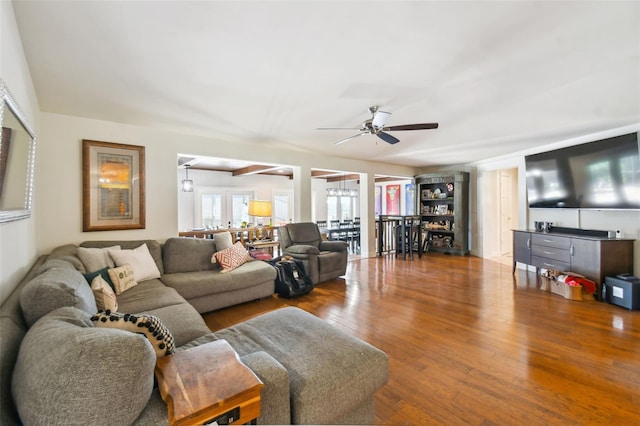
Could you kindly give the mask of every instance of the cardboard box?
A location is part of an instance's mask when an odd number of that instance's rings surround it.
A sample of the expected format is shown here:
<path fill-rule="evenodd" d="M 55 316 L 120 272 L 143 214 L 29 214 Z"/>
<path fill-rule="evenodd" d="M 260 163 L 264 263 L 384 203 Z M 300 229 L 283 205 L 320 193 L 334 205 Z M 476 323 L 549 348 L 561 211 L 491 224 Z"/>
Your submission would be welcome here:
<path fill-rule="evenodd" d="M 625 280 L 614 277 L 605 276 L 606 296 L 606 301 L 612 304 L 623 307 L 630 310 L 636 310 L 640 309 L 640 279 L 636 278 L 632 280 Z"/>

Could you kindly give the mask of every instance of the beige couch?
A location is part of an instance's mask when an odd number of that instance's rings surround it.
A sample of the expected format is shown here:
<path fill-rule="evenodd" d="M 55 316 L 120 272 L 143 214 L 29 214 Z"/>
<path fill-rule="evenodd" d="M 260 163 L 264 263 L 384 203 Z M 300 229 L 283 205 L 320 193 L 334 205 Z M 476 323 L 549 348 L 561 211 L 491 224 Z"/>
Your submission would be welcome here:
<path fill-rule="evenodd" d="M 40 258 L 24 280 L 0 307 L 0 425 L 26 424 L 79 425 L 124 424 L 148 425 L 167 424 L 167 410 L 154 383 L 155 352 L 149 340 L 139 334 L 117 329 L 95 327 L 91 319 L 97 308 L 94 296 L 84 276 L 78 269 L 82 262 L 69 244 Z M 308 424 L 373 423 L 373 395 L 388 379 L 388 362 L 385 353 L 297 308 L 283 308 L 212 334 L 190 301 L 180 294 L 180 284 L 173 288 L 164 284 L 167 277 L 176 274 L 194 274 L 195 282 L 208 272 L 210 279 L 221 274 L 216 270 L 200 271 L 185 270 L 205 264 L 196 262 L 194 256 L 205 260 L 203 240 L 187 239 L 174 243 L 146 242 L 161 273 L 161 278 L 142 281 L 118 296 L 119 312 L 156 315 L 173 336 L 178 351 L 218 339 L 226 339 L 239 354 L 242 360 L 263 382 L 261 424 L 304 423 Z M 216 293 L 190 295 L 205 310 L 219 304 L 215 299 L 231 292 L 228 302 L 238 300 L 239 296 L 226 284 Z M 172 270 L 172 255 L 183 256 L 182 271 Z M 138 246 L 142 241 L 119 241 L 122 248 Z M 87 243 L 82 246 L 111 246 L 114 242 Z M 256 286 L 243 283 L 249 291 Z"/>

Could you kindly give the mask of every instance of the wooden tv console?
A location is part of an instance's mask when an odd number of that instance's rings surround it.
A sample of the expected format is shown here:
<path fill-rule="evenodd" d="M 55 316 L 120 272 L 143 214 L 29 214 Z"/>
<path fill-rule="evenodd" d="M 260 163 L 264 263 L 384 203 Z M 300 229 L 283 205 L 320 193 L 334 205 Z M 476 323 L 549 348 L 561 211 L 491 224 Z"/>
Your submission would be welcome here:
<path fill-rule="evenodd" d="M 530 230 L 513 230 L 513 274 L 518 262 L 536 267 L 536 271 L 541 268 L 575 272 L 599 284 L 603 283 L 606 275 L 613 276 L 625 272 L 633 273 L 633 263 L 634 239 L 614 239 L 603 236 L 589 235 L 588 231 L 564 228 L 567 231 L 543 233 Z"/>

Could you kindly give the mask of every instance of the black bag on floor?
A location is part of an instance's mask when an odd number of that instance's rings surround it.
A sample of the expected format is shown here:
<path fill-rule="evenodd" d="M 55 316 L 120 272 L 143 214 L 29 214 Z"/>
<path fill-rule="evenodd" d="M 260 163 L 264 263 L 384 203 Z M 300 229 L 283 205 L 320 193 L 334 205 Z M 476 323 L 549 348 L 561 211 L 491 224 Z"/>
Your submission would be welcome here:
<path fill-rule="evenodd" d="M 280 297 L 291 298 L 309 293 L 314 287 L 312 280 L 305 272 L 303 262 L 297 259 L 291 260 L 282 260 L 279 258 L 268 262 L 277 269 L 277 275 L 275 285 L 276 292 Z"/>

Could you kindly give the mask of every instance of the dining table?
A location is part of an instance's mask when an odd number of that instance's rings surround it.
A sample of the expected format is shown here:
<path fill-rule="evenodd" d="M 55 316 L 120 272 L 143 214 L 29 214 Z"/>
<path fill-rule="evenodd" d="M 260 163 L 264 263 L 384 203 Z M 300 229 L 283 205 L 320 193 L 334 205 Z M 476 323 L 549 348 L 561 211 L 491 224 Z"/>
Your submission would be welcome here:
<path fill-rule="evenodd" d="M 333 241 L 345 241 L 340 234 L 346 234 L 347 238 L 347 242 L 349 245 L 349 249 L 353 252 L 355 252 L 357 247 L 357 239 L 355 236 L 360 230 L 360 224 L 350 224 L 350 226 L 343 225 L 339 227 L 319 227 L 320 234 L 328 240 Z"/>

